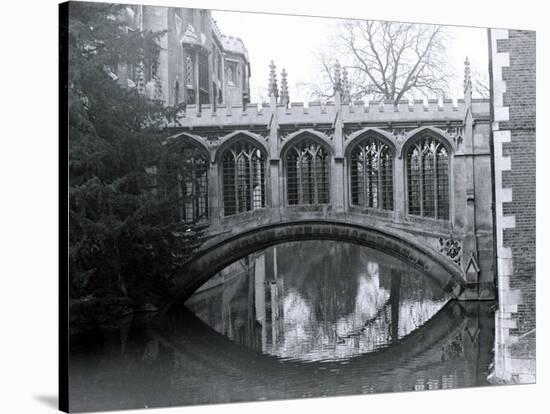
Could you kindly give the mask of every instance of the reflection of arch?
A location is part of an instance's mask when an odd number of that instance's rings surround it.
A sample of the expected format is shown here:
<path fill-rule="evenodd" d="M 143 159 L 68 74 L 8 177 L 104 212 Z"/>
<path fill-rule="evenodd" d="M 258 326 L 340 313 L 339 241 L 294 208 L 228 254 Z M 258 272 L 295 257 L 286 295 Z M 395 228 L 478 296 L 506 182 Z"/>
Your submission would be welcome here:
<path fill-rule="evenodd" d="M 165 173 L 163 177 L 163 185 L 166 196 L 170 199 L 175 199 L 174 208 L 174 220 L 190 223 L 197 222 L 208 218 L 208 180 L 209 152 L 198 137 L 187 134 L 180 134 L 170 138 L 166 141 L 167 151 L 165 158 Z"/>
<path fill-rule="evenodd" d="M 104 364 L 100 367 L 108 381 L 92 381 L 89 376 L 76 376 L 75 383 L 88 390 L 87 398 L 75 398 L 71 403 L 75 411 L 89 411 L 113 408 L 113 402 L 98 398 L 115 385 L 127 381 L 129 371 L 134 379 L 119 394 L 115 409 L 136 408 L 159 401 L 159 385 L 165 385 L 163 392 L 164 400 L 176 404 L 222 403 L 271 399 L 310 397 L 322 397 L 329 390 L 331 395 L 357 394 L 363 392 L 387 392 L 414 389 L 419 380 L 437 378 L 436 387 L 447 388 L 477 385 L 484 380 L 483 373 L 491 361 L 492 334 L 479 337 L 475 346 L 460 346 L 471 343 L 467 329 L 481 324 L 476 312 L 468 313 L 469 309 L 480 304 L 451 302 L 424 325 L 396 344 L 378 351 L 356 357 L 343 364 L 341 360 L 305 363 L 293 360 L 287 361 L 266 355 L 243 346 L 218 333 L 186 309 L 169 315 L 158 315 L 144 335 L 144 329 L 129 329 L 129 337 L 121 336 L 126 351 L 119 365 Z M 142 358 L 149 343 L 158 344 L 157 365 L 168 371 L 181 367 L 191 367 L 197 372 L 209 373 L 206 386 L 198 387 L 196 375 L 177 375 L 177 386 L 173 386 L 174 380 L 161 375 L 151 375 L 150 362 Z M 491 332 L 492 320 L 482 320 L 489 325 L 484 332 Z M 238 377 L 240 386 L 231 386 Z M 132 323 L 138 323 L 141 319 L 134 318 Z M 454 343 L 459 347 L 448 347 Z"/>
<path fill-rule="evenodd" d="M 311 383 L 312 378 L 318 379 L 315 383 L 346 385 L 346 390 L 358 382 L 362 385 L 369 383 L 380 386 L 377 391 L 395 391 L 395 372 L 413 385 L 422 371 L 431 369 L 437 371 L 446 366 L 452 370 L 455 367 L 465 368 L 470 360 L 477 366 L 480 362 L 490 364 L 491 340 L 484 340 L 479 347 L 463 347 L 460 338 L 470 341 L 465 329 L 472 325 L 477 326 L 479 315 L 475 304 L 464 302 L 451 301 L 423 325 L 390 346 L 350 358 L 347 364 L 342 364 L 342 360 L 303 362 L 296 360 L 285 361 L 274 356 L 263 354 L 233 341 L 216 331 L 185 308 L 171 314 L 159 317 L 159 322 L 168 317 L 164 323 L 157 323 L 154 332 L 161 336 L 163 344 L 170 344 L 175 350 L 182 349 L 181 356 L 197 361 L 203 361 L 211 366 L 223 366 L 219 375 L 227 375 L 227 363 L 232 366 L 231 372 L 237 372 L 254 386 L 246 389 L 253 389 L 261 384 L 275 390 L 286 389 L 283 385 L 288 385 L 289 380 L 309 379 L 303 383 Z M 323 392 L 312 384 L 310 391 Z M 270 398 L 281 398 L 281 394 L 274 393 Z M 265 379 L 265 372 L 270 372 L 269 378 Z M 180 348 L 182 343 L 186 344 L 185 349 Z M 449 344 L 459 345 L 451 348 Z M 255 398 L 249 394 L 248 399 Z M 302 388 L 298 392 L 307 391 Z"/>
<path fill-rule="evenodd" d="M 259 141 L 250 134 L 239 133 L 230 136 L 225 141 L 218 154 L 218 158 L 222 163 L 223 203 L 225 216 L 232 215 L 265 207 L 266 201 L 265 181 L 266 157 L 265 147 L 258 145 Z"/>
<path fill-rule="evenodd" d="M 384 133 L 368 128 L 361 131 L 352 138 L 353 142 L 349 144 L 346 150 L 349 166 L 351 204 L 356 206 L 389 210 L 393 210 L 393 171 L 395 148 L 393 143 Z"/>
<path fill-rule="evenodd" d="M 283 150 L 287 195 L 287 200 L 289 205 L 318 204 L 328 204 L 330 199 L 329 193 L 330 191 L 329 179 L 330 163 L 330 153 L 323 139 L 308 132 L 301 132 L 288 141 Z"/>
<path fill-rule="evenodd" d="M 407 210 L 408 214 L 439 219 L 448 220 L 450 215 L 450 152 L 452 148 L 449 141 L 427 126 L 413 135 L 407 141 L 403 149 L 405 156 L 407 184 Z"/>
<path fill-rule="evenodd" d="M 199 287 L 214 275 L 228 265 L 249 254 L 267 247 L 284 242 L 299 240 L 336 240 L 359 244 L 382 251 L 401 259 L 420 270 L 445 291 L 457 298 L 465 286 L 461 268 L 437 251 L 421 245 L 411 236 L 398 235 L 389 230 L 376 228 L 366 224 L 360 225 L 334 221 L 325 221 L 305 220 L 260 226 L 220 241 L 199 252 L 185 266 L 185 270 L 176 282 L 179 287 L 174 299 L 184 299 L 189 296 Z"/>

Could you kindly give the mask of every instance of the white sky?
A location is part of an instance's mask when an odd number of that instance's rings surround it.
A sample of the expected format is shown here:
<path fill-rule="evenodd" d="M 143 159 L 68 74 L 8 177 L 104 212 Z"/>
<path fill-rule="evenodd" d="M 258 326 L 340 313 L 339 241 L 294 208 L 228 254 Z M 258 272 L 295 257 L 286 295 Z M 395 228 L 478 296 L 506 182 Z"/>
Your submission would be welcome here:
<path fill-rule="evenodd" d="M 265 93 L 268 81 L 269 63 L 273 59 L 277 67 L 278 82 L 280 87 L 280 72 L 284 66 L 288 74 L 290 101 L 297 102 L 307 99 L 299 89 L 299 83 L 315 83 L 320 78 L 320 69 L 315 54 L 335 31 L 339 19 L 315 17 L 246 13 L 226 11 L 213 11 L 212 14 L 223 34 L 240 37 L 248 50 L 251 64 L 251 102 L 260 102 Z M 452 26 L 448 26 L 449 39 L 447 52 L 453 77 L 450 81 L 451 91 L 449 98 L 462 98 L 464 60 L 467 55 L 470 61 L 473 75 L 479 73 L 487 79 L 487 70 L 488 54 L 486 29 Z"/>

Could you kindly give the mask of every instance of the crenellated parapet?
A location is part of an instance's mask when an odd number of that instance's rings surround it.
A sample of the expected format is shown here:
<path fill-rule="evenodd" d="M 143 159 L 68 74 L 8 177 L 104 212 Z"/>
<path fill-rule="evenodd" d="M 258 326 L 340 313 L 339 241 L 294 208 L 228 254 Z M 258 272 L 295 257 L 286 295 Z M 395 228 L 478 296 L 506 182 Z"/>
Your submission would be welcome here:
<path fill-rule="evenodd" d="M 187 105 L 185 112 L 180 113 L 175 126 L 192 128 L 199 127 L 228 127 L 240 125 L 268 125 L 276 117 L 279 125 L 290 124 L 332 124 L 338 114 L 344 124 L 355 123 L 363 124 L 374 123 L 396 123 L 463 122 L 466 115 L 467 106 L 464 100 L 434 100 L 423 101 L 402 101 L 397 104 L 390 102 L 377 103 L 373 102 L 359 102 L 337 105 L 333 102 L 292 102 L 287 105 L 279 104 L 272 106 L 268 104 L 227 105 L 203 105 L 199 108 L 195 105 Z M 471 110 L 475 119 L 489 120 L 489 100 L 472 100 Z"/>
<path fill-rule="evenodd" d="M 465 124 L 471 118 L 488 121 L 490 112 L 489 100 L 472 100 L 472 84 L 468 59 L 465 60 L 464 97 L 460 99 L 442 99 L 387 101 L 375 102 L 351 101 L 347 68 L 341 68 L 338 61 L 334 67 L 333 84 L 334 95 L 332 100 L 325 102 L 318 101 L 306 102 L 290 102 L 288 86 L 288 74 L 284 68 L 281 73 L 281 85 L 279 89 L 275 64 L 272 60 L 269 67 L 268 86 L 269 103 L 250 103 L 243 105 L 189 105 L 180 113 L 175 125 L 184 128 L 226 128 L 252 126 L 277 127 L 308 125 L 333 125 L 337 123 L 344 129 L 354 125 L 374 125 L 391 129 L 394 124 L 412 124 L 418 126 L 430 124 L 436 125 L 449 124 Z"/>

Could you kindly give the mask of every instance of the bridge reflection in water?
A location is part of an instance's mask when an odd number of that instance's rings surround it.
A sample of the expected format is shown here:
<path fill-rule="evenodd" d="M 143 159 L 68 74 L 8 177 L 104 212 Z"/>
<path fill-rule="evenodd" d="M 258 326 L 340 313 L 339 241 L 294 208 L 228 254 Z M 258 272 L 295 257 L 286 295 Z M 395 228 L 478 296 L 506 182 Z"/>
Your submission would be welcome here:
<path fill-rule="evenodd" d="M 187 302 L 187 306 L 202 320 L 220 333 L 241 344 L 275 356 L 310 361 L 339 359 L 372 351 L 394 342 L 416 329 L 432 317 L 448 299 L 446 294 L 432 285 L 426 277 L 399 260 L 385 254 L 353 244 L 328 241 L 305 241 L 288 243 L 257 252 L 231 265 L 207 283 Z"/>
<path fill-rule="evenodd" d="M 464 387 L 486 384 L 494 338 L 494 318 L 490 311 L 491 302 L 451 302 L 426 276 L 408 268 L 406 264 L 382 253 L 356 245 L 329 241 L 309 241 L 282 244 L 251 255 L 230 266 L 212 279 L 185 303 L 187 308 L 151 319 L 144 317 L 128 317 L 118 328 L 101 332 L 102 344 L 97 350 L 82 357 L 83 349 L 72 352 L 70 394 L 79 398 L 71 403 L 72 410 L 91 410 L 246 401 Z"/>

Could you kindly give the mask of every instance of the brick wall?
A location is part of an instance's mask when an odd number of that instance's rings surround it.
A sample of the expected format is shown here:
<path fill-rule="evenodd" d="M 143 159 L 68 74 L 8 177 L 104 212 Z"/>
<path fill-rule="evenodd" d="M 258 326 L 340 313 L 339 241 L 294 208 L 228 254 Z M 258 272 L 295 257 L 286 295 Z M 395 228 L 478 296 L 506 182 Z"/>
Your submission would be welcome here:
<path fill-rule="evenodd" d="M 515 227 L 503 230 L 503 244 L 511 248 L 513 260 L 513 272 L 510 281 L 510 289 L 518 289 L 521 293 L 521 299 L 518 305 L 516 317 L 517 323 L 516 328 L 511 330 L 509 334 L 521 334 L 535 328 L 535 225 L 536 219 L 535 215 L 536 203 L 535 184 L 536 162 L 535 149 L 536 145 L 535 134 L 536 79 L 535 72 L 536 61 L 535 32 L 510 30 L 507 39 L 497 39 L 497 49 L 499 53 L 509 53 L 509 66 L 502 68 L 502 79 L 506 84 L 506 89 L 503 95 L 503 105 L 508 108 L 509 120 L 499 122 L 499 129 L 510 131 L 510 142 L 503 143 L 502 150 L 504 156 L 511 156 L 511 170 L 502 172 L 502 181 L 503 187 L 512 189 L 513 201 L 503 203 L 503 214 L 515 216 Z"/>
<path fill-rule="evenodd" d="M 535 190 L 536 168 L 536 126 L 535 122 L 536 106 L 536 64 L 535 32 L 500 29 L 489 29 L 490 47 L 491 103 L 494 169 L 494 188 L 498 294 L 499 304 L 495 322 L 495 359 L 494 370 L 489 377 L 489 381 L 499 383 L 535 383 L 535 332 L 536 310 L 535 276 L 536 198 Z"/>
<path fill-rule="evenodd" d="M 499 190 L 508 192 L 501 200 L 501 219 L 505 218 L 501 236 L 502 246 L 510 252 L 511 260 L 508 273 L 509 279 L 503 283 L 511 292 L 515 292 L 517 306 L 511 307 L 512 319 L 516 321 L 510 328 L 510 335 L 520 335 L 535 328 L 535 174 L 536 170 L 535 147 L 535 128 L 536 85 L 535 66 L 536 61 L 535 46 L 535 31 L 507 30 L 493 35 L 493 57 L 498 56 L 492 63 L 493 78 L 501 82 L 500 95 L 498 85 L 494 99 L 495 121 L 493 128 L 495 132 L 495 145 L 501 145 L 501 159 L 507 159 L 506 167 L 501 170 L 501 189 L 496 185 L 497 199 Z M 499 268 L 499 282 L 502 281 L 502 273 Z M 506 138 L 500 140 L 501 144 L 497 144 L 498 136 Z M 495 165 L 499 165 L 499 160 L 495 156 Z"/>

